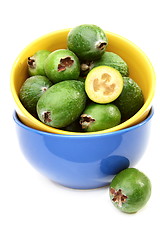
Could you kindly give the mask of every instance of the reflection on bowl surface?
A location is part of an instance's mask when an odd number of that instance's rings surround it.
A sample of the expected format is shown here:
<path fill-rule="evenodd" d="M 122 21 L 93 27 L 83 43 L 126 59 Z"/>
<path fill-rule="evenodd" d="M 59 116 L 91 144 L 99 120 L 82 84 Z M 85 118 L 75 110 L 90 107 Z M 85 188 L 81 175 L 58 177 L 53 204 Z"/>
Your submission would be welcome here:
<path fill-rule="evenodd" d="M 142 122 L 134 126 L 122 130 L 109 133 L 86 135 L 66 135 L 50 133 L 33 129 L 23 124 L 19 119 L 15 111 L 13 116 L 16 126 L 17 134 L 20 146 L 23 153 L 26 158 L 31 164 L 34 167 L 43 175 L 57 183 L 71 188 L 86 189 L 101 187 L 109 184 L 114 175 L 120 171 L 128 167 L 133 167 L 141 158 L 147 146 L 149 135 L 150 125 L 153 114 L 153 108 L 152 108 L 147 118 Z"/>
<path fill-rule="evenodd" d="M 129 159 L 123 156 L 117 155 L 113 155 L 106 158 L 107 159 L 102 159 L 101 164 L 101 170 L 104 174 L 111 175 L 116 175 L 116 174 L 124 169 L 129 167 L 130 163 Z"/>

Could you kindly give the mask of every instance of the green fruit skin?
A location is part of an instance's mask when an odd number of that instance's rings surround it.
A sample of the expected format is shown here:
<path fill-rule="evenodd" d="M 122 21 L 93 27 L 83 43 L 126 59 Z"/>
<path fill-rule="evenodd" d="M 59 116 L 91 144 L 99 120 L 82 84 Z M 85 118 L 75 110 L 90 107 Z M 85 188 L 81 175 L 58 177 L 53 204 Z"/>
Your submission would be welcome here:
<path fill-rule="evenodd" d="M 37 112 L 40 120 L 46 124 L 52 127 L 58 128 L 62 128 L 67 126 L 76 120 L 80 115 L 84 109 L 85 108 L 86 100 L 86 94 L 84 88 L 84 83 L 76 80 L 67 80 L 62 82 L 61 82 L 54 85 L 45 93 L 43 95 L 39 100 L 37 104 Z M 49 122 L 45 122 L 43 115 L 44 112 L 49 112 L 51 121 Z"/>
<path fill-rule="evenodd" d="M 127 198 L 126 202 L 122 203 L 122 204 L 121 208 L 117 203 L 112 200 L 113 199 L 113 195 L 109 192 L 110 198 L 115 207 L 122 211 L 122 212 L 129 213 L 134 213 L 138 211 L 143 207 L 145 206 L 149 199 L 151 195 L 151 183 L 149 179 L 146 175 L 135 168 L 128 168 L 124 170 L 123 170 L 114 177 L 110 185 L 110 188 L 114 188 L 117 192 L 120 188 L 121 189 L 123 194 L 127 196 Z"/>
<path fill-rule="evenodd" d="M 49 55 L 45 61 L 44 66 L 45 72 L 47 76 L 53 83 L 57 83 L 64 80 L 77 80 L 80 74 L 80 63 L 78 57 L 71 51 L 67 49 L 59 49 L 57 50 L 56 50 Z M 75 62 L 69 67 L 65 67 L 67 68 L 63 71 L 58 71 L 58 65 L 60 64 L 60 60 L 67 57 L 71 57 L 71 59 Z"/>
<path fill-rule="evenodd" d="M 67 40 L 67 45 L 69 49 L 75 53 L 78 57 L 80 59 L 84 61 L 87 60 L 92 61 L 92 60 L 100 58 L 104 53 L 108 44 L 108 39 L 104 31 L 99 27 L 95 25 L 91 24 L 82 24 L 84 25 L 80 25 L 74 28 L 69 32 Z M 97 42 L 100 42 L 98 41 L 106 42 L 106 46 L 105 48 L 101 50 L 96 47 Z"/>
<path fill-rule="evenodd" d="M 79 76 L 77 80 L 82 81 L 80 82 L 85 82 L 85 78 L 80 76 Z"/>
<path fill-rule="evenodd" d="M 105 52 L 100 59 L 97 60 L 93 62 L 92 66 L 90 67 L 93 68 L 99 66 L 103 66 L 103 65 L 112 67 L 119 71 L 123 77 L 128 77 L 129 75 L 129 69 L 127 63 L 118 55 L 112 52 Z"/>
<path fill-rule="evenodd" d="M 64 128 L 64 130 L 72 132 L 82 132 L 81 126 L 79 122 L 79 118 L 77 119 L 69 125 L 68 126 Z"/>
<path fill-rule="evenodd" d="M 83 113 L 83 114 L 87 114 L 87 115 L 92 117 L 95 121 L 90 123 L 90 125 L 83 130 L 89 132 L 104 130 L 115 126 L 121 123 L 121 114 L 118 108 L 113 104 L 103 104 L 91 103 L 91 104 L 87 106 Z"/>
<path fill-rule="evenodd" d="M 46 74 L 44 70 L 44 62 L 48 56 L 51 52 L 47 50 L 40 50 L 36 52 L 33 56 L 34 60 L 35 58 L 36 68 L 30 68 L 32 67 L 28 66 L 29 75 L 32 76 L 39 75 L 46 76 Z"/>
<path fill-rule="evenodd" d="M 124 82 L 123 89 L 120 95 L 114 102 L 114 104 L 118 107 L 120 111 L 122 116 L 122 120 L 124 121 L 128 119 L 134 115 L 142 107 L 144 103 L 144 99 L 143 94 L 141 89 L 136 82 L 132 79 L 128 77 L 123 77 Z"/>
<path fill-rule="evenodd" d="M 26 80 L 21 87 L 19 95 L 19 97 L 23 105 L 29 113 L 30 112 L 33 116 L 37 116 L 36 106 L 39 99 L 44 92 L 53 85 L 52 83 L 47 77 L 38 75 L 37 76 L 33 76 L 26 79 Z"/>

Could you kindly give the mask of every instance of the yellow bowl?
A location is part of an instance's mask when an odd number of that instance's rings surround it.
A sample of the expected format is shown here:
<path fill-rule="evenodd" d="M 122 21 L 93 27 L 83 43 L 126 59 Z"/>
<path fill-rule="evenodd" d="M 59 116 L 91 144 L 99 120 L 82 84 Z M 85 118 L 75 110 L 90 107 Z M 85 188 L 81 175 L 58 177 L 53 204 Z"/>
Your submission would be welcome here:
<path fill-rule="evenodd" d="M 67 35 L 71 29 L 65 29 L 50 33 L 39 38 L 28 45 L 19 55 L 15 61 L 12 68 L 10 86 L 11 84 L 11 90 L 15 103 L 15 107 L 19 117 L 22 122 L 26 125 L 35 129 L 48 132 L 60 134 L 75 135 L 79 135 L 104 133 L 111 132 L 126 128 L 136 124 L 144 120 L 148 114 L 151 107 L 152 100 L 154 96 L 155 90 L 155 73 L 152 65 L 150 61 L 143 51 L 133 43 L 125 38 L 116 34 L 106 31 L 105 31 L 108 38 L 109 44 L 106 51 L 111 51 L 119 55 L 128 63 L 129 69 L 130 77 L 134 79 L 142 89 L 145 101 L 141 109 L 131 118 L 115 127 L 108 129 L 100 131 L 87 133 L 83 133 L 71 132 L 58 129 L 48 126 L 43 123 L 39 120 L 33 117 L 23 106 L 19 98 L 19 91 L 23 83 L 28 76 L 27 65 L 27 58 L 32 55 L 37 51 L 42 49 L 46 49 L 52 51 L 59 49 L 67 48 Z"/>

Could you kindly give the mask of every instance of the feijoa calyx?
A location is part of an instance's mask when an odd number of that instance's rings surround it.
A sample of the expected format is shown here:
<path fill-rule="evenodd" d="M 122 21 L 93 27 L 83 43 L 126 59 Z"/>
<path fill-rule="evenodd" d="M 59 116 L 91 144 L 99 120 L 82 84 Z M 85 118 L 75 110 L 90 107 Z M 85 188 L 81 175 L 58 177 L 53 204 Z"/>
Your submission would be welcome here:
<path fill-rule="evenodd" d="M 100 66 L 92 69 L 88 74 L 85 81 L 85 89 L 88 96 L 91 100 L 97 103 L 106 104 L 104 103 L 109 103 L 115 100 L 119 96 L 122 91 L 123 87 L 123 78 L 119 71 L 111 67 L 105 66 Z"/>
<path fill-rule="evenodd" d="M 21 101 L 26 110 L 32 114 L 32 115 L 37 117 L 37 113 L 36 108 L 37 103 L 42 94 L 48 90 L 53 84 L 47 77 L 39 75 L 35 75 L 37 76 L 32 76 L 26 79 L 22 86 L 21 87 L 19 95 Z"/>
<path fill-rule="evenodd" d="M 84 109 L 85 108 L 86 100 L 86 94 L 84 88 L 84 83 L 80 81 L 74 80 L 67 80 L 55 84 L 45 93 L 42 96 L 39 100 L 37 104 L 37 111 L 39 119 L 44 123 L 52 127 L 58 128 L 62 128 L 67 126 L 76 120 L 80 115 Z"/>
<path fill-rule="evenodd" d="M 104 104 L 90 103 L 85 109 L 83 113 L 80 117 L 80 123 L 84 131 L 91 132 L 103 130 L 113 127 L 119 124 L 120 124 L 121 118 L 121 114 L 118 108 L 113 104 Z"/>
<path fill-rule="evenodd" d="M 53 83 L 57 83 L 62 81 L 65 80 L 74 80 L 78 79 L 80 72 L 80 65 L 78 57 L 71 51 L 67 49 L 59 49 L 54 51 L 46 58 L 44 65 L 45 72 L 47 76 Z"/>
<path fill-rule="evenodd" d="M 44 63 L 46 59 L 51 52 L 47 50 L 41 50 L 37 51 L 33 56 L 28 57 L 28 63 L 27 61 L 28 67 L 28 71 L 30 76 L 40 75 L 45 76 L 46 76 L 46 74 L 44 70 Z"/>
<path fill-rule="evenodd" d="M 67 40 L 67 44 L 68 48 L 76 54 L 80 60 L 86 60 L 88 61 L 100 58 L 104 53 L 108 44 L 108 39 L 105 33 L 99 26 L 91 24 L 85 24 L 74 27 L 70 32 L 69 32 Z"/>
<path fill-rule="evenodd" d="M 123 212 L 130 213 L 134 213 L 138 211 L 143 207 L 145 206 L 149 199 L 151 194 L 151 183 L 148 177 L 142 172 L 135 168 L 128 168 L 124 170 L 123 170 L 114 177 L 110 185 L 109 189 L 109 193 L 111 201 L 114 205 L 118 209 Z"/>

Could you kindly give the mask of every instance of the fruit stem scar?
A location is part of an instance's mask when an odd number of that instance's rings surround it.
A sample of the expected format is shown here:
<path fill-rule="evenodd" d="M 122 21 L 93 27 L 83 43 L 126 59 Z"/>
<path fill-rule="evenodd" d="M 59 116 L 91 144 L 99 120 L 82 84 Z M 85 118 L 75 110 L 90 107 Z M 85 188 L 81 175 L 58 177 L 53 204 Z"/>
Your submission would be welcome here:
<path fill-rule="evenodd" d="M 81 67 L 80 65 L 81 69 L 82 72 L 83 70 L 83 72 L 88 70 L 92 70 L 91 69 L 93 62 L 93 61 L 88 62 L 90 61 L 88 61 L 84 63 L 81 63 Z"/>
<path fill-rule="evenodd" d="M 96 43 L 96 48 L 100 49 L 101 50 L 105 49 L 107 44 L 105 41 L 100 41 Z"/>
<path fill-rule="evenodd" d="M 33 69 L 36 68 L 36 62 L 34 57 L 28 57 L 28 66 Z"/>
<path fill-rule="evenodd" d="M 88 70 L 89 68 L 89 66 L 87 64 L 83 63 L 82 65 L 81 63 L 81 70 L 84 71 Z"/>
<path fill-rule="evenodd" d="M 44 92 L 49 88 L 45 87 L 43 87 L 41 88 L 42 92 Z"/>
<path fill-rule="evenodd" d="M 58 65 L 58 72 L 60 72 L 66 70 L 67 67 L 71 67 L 73 65 L 74 61 L 75 60 L 72 60 L 70 56 L 66 56 L 68 57 L 62 58 L 60 59 L 60 63 Z"/>
<path fill-rule="evenodd" d="M 44 123 L 48 123 L 52 121 L 51 116 L 51 112 L 47 111 L 44 111 L 42 114 L 42 118 L 44 119 Z"/>
<path fill-rule="evenodd" d="M 89 127 L 89 125 L 93 122 L 95 122 L 95 119 L 91 117 L 91 116 L 86 114 L 82 114 L 81 116 L 80 123 L 82 125 L 82 129 L 84 129 L 88 127 Z"/>
<path fill-rule="evenodd" d="M 110 192 L 113 196 L 112 200 L 113 202 L 117 202 L 119 207 L 122 207 L 122 204 L 125 203 L 128 197 L 122 193 L 122 190 L 120 189 L 116 191 L 114 188 L 110 188 Z"/>

